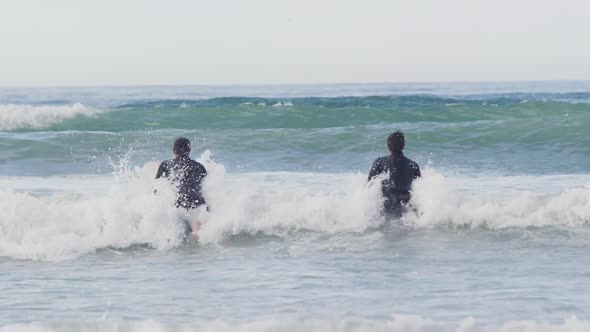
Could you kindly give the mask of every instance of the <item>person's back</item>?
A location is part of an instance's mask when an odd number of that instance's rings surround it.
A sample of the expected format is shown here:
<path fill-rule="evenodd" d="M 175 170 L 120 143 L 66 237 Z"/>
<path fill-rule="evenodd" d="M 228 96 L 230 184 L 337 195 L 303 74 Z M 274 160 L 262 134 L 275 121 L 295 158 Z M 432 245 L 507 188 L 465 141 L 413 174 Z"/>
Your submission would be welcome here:
<path fill-rule="evenodd" d="M 163 176 L 171 180 L 178 188 L 176 206 L 188 209 L 194 209 L 206 203 L 202 195 L 202 180 L 207 174 L 205 167 L 197 161 L 191 159 L 188 154 L 190 153 L 190 142 L 185 138 L 180 138 L 175 141 L 173 151 L 176 158 L 162 162 L 156 175 L 156 179 Z"/>
<path fill-rule="evenodd" d="M 176 202 L 176 206 L 188 209 L 196 208 L 205 203 L 201 190 L 201 181 L 207 174 L 204 166 L 189 157 L 185 155 L 186 156 L 179 156 L 174 159 L 165 161 L 159 167 L 156 179 L 163 176 L 169 178 L 174 184 L 178 186 L 178 197 Z"/>
<path fill-rule="evenodd" d="M 382 174 L 389 174 L 389 178 L 382 182 L 382 193 L 386 200 L 384 204 L 384 211 L 389 214 L 401 215 L 403 211 L 403 204 L 410 202 L 412 184 L 415 179 L 421 176 L 420 170 L 418 164 L 403 155 L 403 150 L 405 146 L 405 138 L 402 132 L 398 131 L 389 136 L 387 140 L 387 145 L 391 153 L 389 156 L 380 157 L 376 159 L 369 173 L 369 181 Z"/>

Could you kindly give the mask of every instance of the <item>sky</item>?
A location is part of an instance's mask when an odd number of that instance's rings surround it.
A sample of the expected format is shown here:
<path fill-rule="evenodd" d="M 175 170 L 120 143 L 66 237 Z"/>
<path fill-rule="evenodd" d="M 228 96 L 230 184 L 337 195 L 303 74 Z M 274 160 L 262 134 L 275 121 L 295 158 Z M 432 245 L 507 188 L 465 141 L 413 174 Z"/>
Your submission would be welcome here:
<path fill-rule="evenodd" d="M 569 80 L 590 80 L 590 2 L 586 0 L 366 0 L 110 0 L 0 0 L 0 86 L 169 85 L 210 84 L 291 84 L 397 82 Z"/>

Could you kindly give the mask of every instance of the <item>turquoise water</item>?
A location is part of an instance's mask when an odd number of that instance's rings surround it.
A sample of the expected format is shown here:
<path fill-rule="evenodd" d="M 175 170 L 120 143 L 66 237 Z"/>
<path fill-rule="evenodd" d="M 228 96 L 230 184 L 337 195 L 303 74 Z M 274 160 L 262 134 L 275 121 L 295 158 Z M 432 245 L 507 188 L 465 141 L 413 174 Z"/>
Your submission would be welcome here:
<path fill-rule="evenodd" d="M 465 172 L 497 172 L 505 174 L 555 174 L 584 173 L 590 161 L 590 139 L 587 134 L 590 123 L 587 113 L 590 93 L 536 94 L 511 93 L 498 96 L 464 96 L 446 97 L 427 95 L 357 97 L 321 97 L 271 98 L 230 97 L 195 100 L 190 99 L 146 101 L 121 100 L 109 106 L 78 103 L 74 100 L 27 106 L 27 113 L 40 112 L 37 117 L 18 116 L 18 105 L 3 105 L 4 112 L 15 113 L 3 118 L 1 170 L 7 174 L 45 175 L 112 171 L 111 162 L 117 162 L 127 152 L 136 164 L 164 158 L 174 138 L 182 134 L 192 139 L 196 151 L 212 150 L 216 158 L 232 169 L 264 171 L 364 171 L 377 154 L 384 154 L 383 139 L 395 129 L 407 131 L 410 152 L 421 164 L 428 163 L 450 170 L 458 168 Z"/>
<path fill-rule="evenodd" d="M 590 317 L 587 250 L 590 211 L 590 82 L 540 83 L 330 85 L 326 86 L 42 88 L 0 89 L 0 288 L 5 306 L 0 309 L 0 330 L 196 330 L 523 331 L 587 331 Z M 188 216 L 170 206 L 174 192 L 167 183 L 153 180 L 158 162 L 171 157 L 171 144 L 177 136 L 187 136 L 193 143 L 193 155 L 210 170 L 204 189 L 212 211 L 198 211 L 189 217 L 204 220 L 200 244 L 181 244 L 178 220 Z M 375 158 L 386 154 L 385 137 L 397 128 L 407 132 L 407 155 L 421 165 L 424 176 L 415 184 L 413 208 L 401 221 L 390 223 L 378 214 L 379 194 L 377 187 L 366 185 L 366 172 Z"/>

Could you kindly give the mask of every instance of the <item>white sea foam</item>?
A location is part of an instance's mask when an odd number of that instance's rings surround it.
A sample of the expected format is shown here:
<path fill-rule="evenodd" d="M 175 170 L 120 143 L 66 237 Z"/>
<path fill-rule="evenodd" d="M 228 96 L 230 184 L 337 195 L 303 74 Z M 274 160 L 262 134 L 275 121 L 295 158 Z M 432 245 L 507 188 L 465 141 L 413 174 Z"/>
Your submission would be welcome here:
<path fill-rule="evenodd" d="M 291 107 L 295 105 L 291 102 L 289 101 L 284 102 L 278 101 L 278 102 L 272 105 L 272 107 Z"/>
<path fill-rule="evenodd" d="M 201 159 L 209 171 L 209 177 L 203 186 L 212 211 L 202 216 L 206 222 L 202 228 L 201 239 L 204 243 L 221 241 L 227 233 L 235 234 L 246 232 L 253 234 L 260 232 L 280 235 L 285 232 L 302 229 L 333 233 L 345 231 L 362 232 L 371 227 L 377 226 L 383 221 L 378 212 L 381 201 L 378 187 L 366 185 L 366 175 L 360 174 L 267 173 L 243 175 L 239 177 L 232 177 L 227 175 L 223 166 L 212 162 L 208 154 L 204 154 Z"/>
<path fill-rule="evenodd" d="M 246 232 L 253 234 L 260 232 L 282 236 L 289 231 L 304 229 L 327 233 L 351 232 L 360 233 L 382 224 L 385 220 L 378 212 L 381 202 L 379 186 L 366 186 L 366 176 L 362 174 L 314 174 L 296 173 L 252 174 L 235 179 L 228 177 L 220 166 L 210 162 L 204 161 L 213 172 L 205 187 L 205 192 L 213 209 L 203 217 L 206 222 L 202 229 L 202 242 L 220 242 L 225 234 L 235 234 Z M 572 177 L 566 181 L 560 177 L 548 177 L 549 188 L 535 191 L 508 189 L 502 187 L 507 184 L 512 188 L 518 188 L 518 181 L 511 178 L 496 178 L 495 183 L 502 188 L 494 190 L 488 180 L 485 188 L 479 187 L 472 181 L 468 185 L 456 179 L 446 177 L 433 169 L 425 169 L 424 177 L 416 181 L 413 204 L 401 222 L 416 228 L 448 226 L 465 226 L 475 229 L 482 226 L 493 229 L 538 227 L 551 225 L 577 227 L 590 222 L 590 183 L 556 190 L 552 181 L 557 180 L 571 185 L 575 179 L 588 179 L 588 177 Z"/>
<path fill-rule="evenodd" d="M 140 168 L 123 168 L 113 177 L 87 179 L 61 178 L 62 183 L 54 178 L 45 179 L 34 178 L 35 184 L 18 177 L 12 185 L 9 178 L 0 178 L 0 183 L 4 189 L 0 191 L 0 256 L 24 259 L 55 260 L 76 257 L 108 246 L 125 247 L 138 243 L 147 243 L 158 249 L 168 249 L 180 244 L 180 219 L 200 220 L 204 222 L 200 234 L 202 244 L 221 244 L 231 235 L 243 233 L 255 234 L 260 233 L 285 237 L 301 230 L 312 231 L 321 234 L 338 234 L 361 233 L 379 226 L 386 220 L 378 213 L 381 202 L 379 186 L 367 185 L 365 174 L 287 173 L 271 173 L 227 174 L 223 165 L 214 162 L 207 151 L 199 159 L 207 168 L 209 174 L 204 183 L 204 193 L 211 209 L 208 213 L 203 208 L 190 215 L 171 206 L 174 199 L 173 188 L 164 180 L 153 180 L 156 164 L 149 164 Z M 425 169 L 423 178 L 416 181 L 412 209 L 403 219 L 404 224 L 418 228 L 466 226 L 475 229 L 482 226 L 492 229 L 554 225 L 577 227 L 590 222 L 590 183 L 546 192 L 490 188 L 478 189 L 473 182 L 467 186 L 432 169 Z M 153 188 L 158 188 L 158 197 L 153 194 Z"/>
<path fill-rule="evenodd" d="M 8 104 L 0 105 L 0 130 L 7 131 L 22 128 L 43 128 L 63 122 L 65 120 L 74 118 L 78 116 L 82 116 L 91 117 L 104 111 L 89 107 L 79 103 L 75 103 L 68 105 L 26 105 Z"/>
<path fill-rule="evenodd" d="M 539 227 L 551 225 L 570 226 L 579 226 L 590 222 L 590 182 L 580 182 L 575 186 L 557 190 L 561 186 L 554 183 L 547 183 L 545 191 L 538 189 L 534 191 L 518 190 L 514 183 L 510 186 L 514 189 L 503 189 L 492 190 L 488 187 L 485 191 L 479 189 L 472 183 L 466 191 L 455 179 L 446 177 L 434 170 L 430 169 L 425 172 L 424 177 L 415 183 L 413 200 L 414 210 L 405 216 L 404 221 L 409 224 L 419 227 L 429 227 L 443 225 L 466 226 L 473 228 L 483 226 L 493 229 L 499 229 L 513 227 Z M 496 178 L 496 185 L 501 187 L 505 180 L 501 178 Z M 539 183 L 544 181 L 538 176 L 535 181 Z M 583 179 L 588 177 L 579 177 Z"/>
<path fill-rule="evenodd" d="M 0 327 L 0 332 L 23 332 L 96 331 L 106 332 L 111 331 L 139 331 L 162 332 L 182 331 L 187 332 L 213 332 L 286 331 L 359 332 L 369 331 L 388 332 L 531 332 L 586 332 L 590 330 L 590 321 L 577 319 L 572 317 L 558 323 L 553 323 L 529 320 L 508 321 L 502 323 L 485 325 L 472 318 L 467 318 L 457 322 L 441 322 L 419 316 L 407 315 L 395 315 L 390 321 L 354 319 L 337 320 L 321 319 L 272 318 L 245 322 L 209 321 L 191 324 L 174 324 L 151 320 L 135 321 L 131 320 L 111 319 L 95 321 L 61 322 L 21 324 L 14 324 Z"/>
<path fill-rule="evenodd" d="M 106 191 L 99 194 L 95 192 L 87 193 L 61 192 L 49 195 L 11 190 L 0 190 L 0 255 L 20 259 L 47 260 L 58 260 L 72 258 L 105 247 L 126 247 L 138 243 L 147 243 L 158 249 L 168 249 L 180 244 L 179 226 L 174 222 L 183 216 L 166 202 L 173 201 L 174 194 L 170 185 L 163 181 L 144 181 L 148 178 L 153 178 L 153 168 L 145 167 L 131 172 L 127 172 L 116 176 Z M 159 191 L 157 196 L 152 193 L 155 188 Z"/>

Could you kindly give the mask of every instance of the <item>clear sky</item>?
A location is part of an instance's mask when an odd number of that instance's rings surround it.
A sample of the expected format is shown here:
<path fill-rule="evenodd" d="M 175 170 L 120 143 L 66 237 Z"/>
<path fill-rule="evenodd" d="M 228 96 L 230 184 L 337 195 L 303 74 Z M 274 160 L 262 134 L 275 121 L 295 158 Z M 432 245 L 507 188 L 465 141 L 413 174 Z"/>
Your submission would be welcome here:
<path fill-rule="evenodd" d="M 53 85 L 235 84 L 454 81 L 575 80 L 590 80 L 590 1 L 583 0 L 291 0 L 17 0 L 0 0 L 0 86 Z"/>

